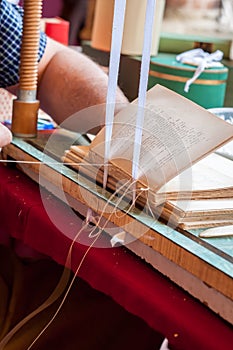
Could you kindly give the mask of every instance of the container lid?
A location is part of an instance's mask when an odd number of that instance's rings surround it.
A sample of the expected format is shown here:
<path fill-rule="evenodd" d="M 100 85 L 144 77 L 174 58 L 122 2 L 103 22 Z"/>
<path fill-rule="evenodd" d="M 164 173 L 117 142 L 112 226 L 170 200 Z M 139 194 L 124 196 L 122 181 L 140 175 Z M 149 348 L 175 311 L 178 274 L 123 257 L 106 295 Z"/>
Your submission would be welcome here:
<path fill-rule="evenodd" d="M 180 69 L 196 71 L 194 70 L 198 67 L 190 64 L 184 64 L 176 60 L 176 54 L 163 53 L 159 53 L 158 55 L 152 57 L 151 60 L 152 65 L 160 65 L 162 66 L 171 67 L 175 69 Z M 216 71 L 221 71 L 226 70 L 227 72 L 227 68 L 223 65 L 222 67 L 215 67 L 205 69 L 213 72 Z"/>
<path fill-rule="evenodd" d="M 181 76 L 192 76 L 193 74 L 197 68 L 197 66 L 186 64 L 181 63 L 176 60 L 176 54 L 163 53 L 159 53 L 157 56 L 153 56 L 151 59 L 151 69 L 155 71 L 165 72 L 168 74 L 173 74 Z M 228 72 L 228 68 L 223 65 L 222 67 L 216 67 L 206 68 L 202 74 L 202 77 L 206 76 L 209 79 L 216 79 L 216 74 L 221 75 L 221 79 L 227 79 Z"/>

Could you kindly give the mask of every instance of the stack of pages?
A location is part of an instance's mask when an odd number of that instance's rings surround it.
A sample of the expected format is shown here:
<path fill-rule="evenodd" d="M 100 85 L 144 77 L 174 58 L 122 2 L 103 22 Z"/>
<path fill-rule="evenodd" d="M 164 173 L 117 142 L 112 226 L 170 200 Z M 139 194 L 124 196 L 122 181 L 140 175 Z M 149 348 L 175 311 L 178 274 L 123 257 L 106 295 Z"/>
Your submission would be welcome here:
<path fill-rule="evenodd" d="M 136 191 L 136 206 L 143 208 L 147 207 L 150 212 L 166 221 L 184 228 L 198 228 L 233 224 L 233 161 L 215 153 L 216 150 L 233 139 L 233 126 L 189 100 L 170 90 L 159 85 L 157 85 L 147 92 L 147 103 L 144 115 L 144 123 L 139 166 L 139 176 L 137 181 L 132 180 L 132 168 L 133 150 L 137 110 L 137 100 L 119 112 L 115 117 L 113 128 L 108 167 L 108 177 L 107 188 L 113 192 L 117 191 L 117 197 L 121 193 L 128 201 L 132 200 L 132 192 Z M 100 185 L 103 183 L 103 169 L 105 149 L 105 129 L 103 128 L 89 146 L 73 146 L 65 152 L 63 160 L 74 168 Z"/>

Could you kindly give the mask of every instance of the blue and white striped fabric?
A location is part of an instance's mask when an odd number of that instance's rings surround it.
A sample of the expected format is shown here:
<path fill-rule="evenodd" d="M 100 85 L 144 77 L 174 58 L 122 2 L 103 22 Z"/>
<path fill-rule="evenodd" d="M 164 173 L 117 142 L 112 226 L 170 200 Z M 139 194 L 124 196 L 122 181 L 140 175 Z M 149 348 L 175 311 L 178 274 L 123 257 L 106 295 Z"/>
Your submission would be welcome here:
<path fill-rule="evenodd" d="M 4 88 L 10 86 L 17 84 L 19 80 L 20 49 L 21 45 L 22 31 L 23 22 L 22 24 L 23 10 L 20 6 L 11 4 L 6 0 L 0 0 L 0 87 Z M 43 55 L 46 45 L 46 35 L 41 32 L 39 49 L 38 56 L 38 62 Z"/>

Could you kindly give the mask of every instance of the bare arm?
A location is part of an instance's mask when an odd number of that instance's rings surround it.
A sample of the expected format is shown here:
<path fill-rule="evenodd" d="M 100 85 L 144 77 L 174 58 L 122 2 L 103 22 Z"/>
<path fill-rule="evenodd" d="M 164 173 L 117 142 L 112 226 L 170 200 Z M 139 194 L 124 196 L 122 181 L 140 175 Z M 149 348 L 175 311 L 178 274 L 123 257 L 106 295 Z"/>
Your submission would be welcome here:
<path fill-rule="evenodd" d="M 38 97 L 41 104 L 41 108 L 45 110 L 59 125 L 68 117 L 75 113 L 88 107 L 105 103 L 106 99 L 108 78 L 101 68 L 86 56 L 60 44 L 48 38 L 48 42 L 45 53 L 39 65 Z M 116 102 L 120 104 L 127 104 L 127 99 L 119 89 L 117 95 Z M 104 114 L 98 116 L 98 121 L 99 125 L 103 125 L 104 121 Z M 86 115 L 84 121 L 80 120 L 80 129 L 83 129 L 82 123 L 88 123 Z M 92 119 L 94 116 L 90 116 Z"/>
<path fill-rule="evenodd" d="M 5 146 L 11 142 L 12 137 L 11 133 L 4 125 L 0 123 L 0 148 L 4 146 Z"/>

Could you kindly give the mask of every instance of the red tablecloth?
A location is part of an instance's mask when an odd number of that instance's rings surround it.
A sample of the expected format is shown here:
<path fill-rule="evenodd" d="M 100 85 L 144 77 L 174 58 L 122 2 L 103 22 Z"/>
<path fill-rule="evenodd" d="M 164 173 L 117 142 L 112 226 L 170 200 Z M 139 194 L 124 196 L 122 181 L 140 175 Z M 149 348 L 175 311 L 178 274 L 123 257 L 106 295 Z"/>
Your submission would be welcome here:
<path fill-rule="evenodd" d="M 88 252 L 77 275 L 87 282 L 94 288 L 110 296 L 119 304 L 127 310 L 145 320 L 151 327 L 165 335 L 174 349 L 222 350 L 233 345 L 233 330 L 231 326 L 191 296 L 123 247 L 111 248 L 109 237 L 103 234 L 98 241 L 100 247 L 91 248 Z M 20 240 L 28 246 L 50 257 L 60 264 L 64 264 L 72 241 L 82 224 L 82 220 L 76 216 L 72 210 L 62 202 L 43 190 L 43 201 L 56 218 L 56 225 L 51 221 L 44 207 L 38 185 L 17 169 L 0 165 L 0 205 L 1 239 L 7 241 L 5 234 Z M 89 246 L 82 243 L 75 243 L 72 252 L 72 270 L 76 270 Z"/>

